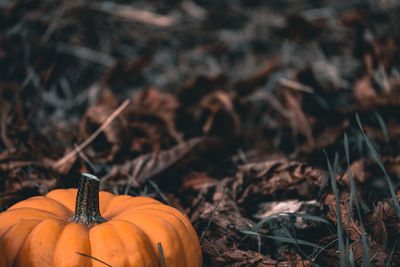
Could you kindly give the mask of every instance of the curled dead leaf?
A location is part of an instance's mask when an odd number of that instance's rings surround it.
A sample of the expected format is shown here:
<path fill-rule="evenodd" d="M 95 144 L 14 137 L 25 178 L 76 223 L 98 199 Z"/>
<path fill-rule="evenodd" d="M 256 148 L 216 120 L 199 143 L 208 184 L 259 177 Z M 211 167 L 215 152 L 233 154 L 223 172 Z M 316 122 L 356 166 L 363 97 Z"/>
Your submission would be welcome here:
<path fill-rule="evenodd" d="M 102 180 L 101 189 L 113 187 L 116 185 L 129 185 L 135 187 L 142 185 L 146 180 L 162 172 L 180 160 L 195 147 L 205 140 L 202 138 L 194 138 L 186 142 L 177 145 L 168 150 L 150 153 L 140 156 L 131 161 L 127 161 L 121 165 L 114 165 L 107 177 Z"/>
<path fill-rule="evenodd" d="M 216 91 L 209 94 L 202 99 L 195 111 L 195 117 L 199 117 L 202 122 L 202 127 L 203 133 L 208 134 L 215 134 L 220 136 L 229 137 L 237 136 L 240 132 L 241 123 L 238 115 L 235 110 L 234 105 L 232 101 L 232 97 L 227 93 L 223 91 Z"/>

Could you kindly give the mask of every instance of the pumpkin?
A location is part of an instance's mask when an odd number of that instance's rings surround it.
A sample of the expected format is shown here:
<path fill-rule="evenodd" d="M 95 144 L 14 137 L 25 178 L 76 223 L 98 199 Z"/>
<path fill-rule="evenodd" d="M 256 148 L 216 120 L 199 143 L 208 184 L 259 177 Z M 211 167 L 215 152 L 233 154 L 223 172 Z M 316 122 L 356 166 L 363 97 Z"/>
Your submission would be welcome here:
<path fill-rule="evenodd" d="M 4 252 L 5 257 L 0 259 L 1 266 L 21 266 L 25 267 L 34 266 L 106 266 L 105 263 L 114 267 L 121 266 L 163 266 L 165 260 L 166 266 L 202 266 L 202 255 L 198 238 L 195 231 L 187 217 L 176 209 L 161 203 L 149 197 L 121 195 L 117 196 L 107 192 L 99 192 L 99 179 L 94 175 L 83 173 L 79 185 L 79 189 L 59 189 L 51 191 L 45 196 L 36 196 L 15 204 L 0 214 L 0 252 Z"/>

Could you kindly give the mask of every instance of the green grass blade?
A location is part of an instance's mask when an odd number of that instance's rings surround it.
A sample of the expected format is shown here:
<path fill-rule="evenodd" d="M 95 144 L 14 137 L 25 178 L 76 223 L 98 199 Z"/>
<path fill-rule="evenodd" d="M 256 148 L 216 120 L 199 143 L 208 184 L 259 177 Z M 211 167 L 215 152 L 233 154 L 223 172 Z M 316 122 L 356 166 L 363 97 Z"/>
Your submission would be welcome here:
<path fill-rule="evenodd" d="M 277 212 L 272 214 L 271 214 L 261 219 L 256 225 L 251 228 L 251 231 L 256 232 L 268 221 L 278 215 L 284 214 L 288 215 L 292 215 L 307 219 L 317 221 L 326 224 L 330 227 L 332 226 L 330 222 L 327 220 L 321 217 L 307 214 L 289 213 L 285 212 Z M 247 235 L 243 237 L 239 243 L 239 244 L 246 240 L 248 236 Z"/>
<path fill-rule="evenodd" d="M 320 222 L 328 225 L 331 226 L 331 224 L 329 221 L 322 217 L 306 214 L 293 213 L 283 212 L 276 212 L 265 217 L 258 222 L 252 229 L 254 231 L 258 231 L 261 226 L 265 224 L 268 221 L 278 215 L 284 214 L 288 215 L 292 215 L 306 219 Z"/>
<path fill-rule="evenodd" d="M 320 222 L 328 225 L 331 226 L 331 223 L 326 219 L 322 217 L 318 216 L 316 216 L 308 214 L 291 213 L 287 213 L 285 214 L 292 215 L 309 220 Z"/>
<path fill-rule="evenodd" d="M 271 214 L 265 217 L 258 222 L 252 229 L 254 231 L 258 231 L 261 226 L 263 225 L 269 220 L 273 218 L 278 215 L 284 214 L 284 212 L 278 212 Z"/>
<path fill-rule="evenodd" d="M 300 245 L 299 240 L 295 237 L 292 236 L 289 230 L 285 227 L 284 227 L 286 234 L 287 232 L 288 238 L 292 238 L 290 239 L 294 240 L 296 246 L 299 252 L 310 262 L 313 267 L 317 266 L 316 265 L 308 255 L 303 251 L 299 245 Z M 315 247 L 314 249 L 316 249 Z"/>
<path fill-rule="evenodd" d="M 400 220 L 400 204 L 397 198 L 396 192 L 393 184 L 390 177 L 383 164 L 379 157 L 379 156 L 376 150 L 371 141 L 366 134 L 362 126 L 362 124 L 358 114 L 356 112 L 356 119 L 359 127 L 363 135 L 365 141 L 379 167 L 380 167 L 383 172 L 388 184 L 392 199 L 394 204 L 395 210 Z"/>
<path fill-rule="evenodd" d="M 360 226 L 361 230 L 362 248 L 362 262 L 361 266 L 365 266 L 366 267 L 370 266 L 370 261 L 372 261 L 368 258 L 369 256 L 370 249 L 368 241 L 364 227 L 362 225 Z"/>
<path fill-rule="evenodd" d="M 398 240 L 396 240 L 396 242 L 394 244 L 393 248 L 392 248 L 387 260 L 385 264 L 385 267 L 389 267 L 391 266 L 391 262 L 392 262 L 395 249 L 397 245 Z"/>
<path fill-rule="evenodd" d="M 378 226 L 381 232 L 384 232 L 384 228 L 383 223 L 381 217 L 380 210 L 376 208 L 375 207 L 375 212 L 378 223 Z M 384 241 L 386 247 L 387 245 L 387 237 L 388 236 L 384 235 Z"/>
<path fill-rule="evenodd" d="M 257 236 L 257 242 L 258 240 L 257 244 L 257 248 L 259 249 L 257 251 L 260 255 L 261 253 L 261 237 L 259 236 Z M 252 228 L 252 225 L 247 221 L 246 220 L 247 225 L 251 228 Z"/>
<path fill-rule="evenodd" d="M 170 206 L 172 206 L 172 205 L 168 200 L 168 199 L 155 182 L 150 179 L 148 179 L 147 182 L 152 186 L 162 199 L 164 202 Z"/>
<path fill-rule="evenodd" d="M 389 137 L 388 130 L 384 121 L 381 115 L 376 111 L 375 110 L 374 115 L 377 120 L 377 121 L 381 128 L 384 138 L 387 143 L 389 142 Z"/>
<path fill-rule="evenodd" d="M 373 261 L 377 255 L 377 251 L 371 258 L 370 261 Z"/>
<path fill-rule="evenodd" d="M 339 196 L 336 181 L 336 168 L 334 169 L 333 170 L 327 154 L 325 150 L 323 150 L 324 153 L 327 161 L 328 169 L 328 173 L 331 180 L 331 183 L 332 187 L 335 197 L 335 201 L 337 220 L 337 228 L 338 242 L 340 258 L 340 267 L 344 267 L 346 266 L 345 261 L 345 247 L 343 235 L 344 233 L 342 223 L 341 211 L 340 207 Z M 334 166 L 336 166 L 337 158 L 337 152 L 335 156 Z"/>
<path fill-rule="evenodd" d="M 361 231 L 362 245 L 362 266 L 369 266 L 369 262 L 370 262 L 368 258 L 369 252 L 369 245 L 364 228 L 358 199 L 356 192 L 356 188 L 352 174 L 350 168 L 350 161 L 349 144 L 347 135 L 345 132 L 344 137 L 344 144 L 345 154 L 347 165 L 347 169 L 350 182 L 350 194 L 349 210 L 348 225 L 350 224 L 351 216 L 351 210 L 354 200 L 354 203 L 359 219 Z"/>
<path fill-rule="evenodd" d="M 314 261 L 317 259 L 320 254 L 330 246 L 339 240 L 337 238 L 335 239 L 330 242 L 325 246 L 321 248 L 315 256 L 314 259 Z"/>
<path fill-rule="evenodd" d="M 350 247 L 349 260 L 351 267 L 355 267 L 356 266 L 355 263 L 354 253 L 351 245 Z"/>
<path fill-rule="evenodd" d="M 40 189 L 45 192 L 46 195 L 49 191 L 45 188 L 41 186 L 33 180 L 30 178 L 28 178 L 28 181 L 36 187 Z"/>
<path fill-rule="evenodd" d="M 49 190 L 41 186 L 32 179 L 30 177 L 28 173 L 29 172 L 24 169 L 26 168 L 21 168 L 22 171 L 27 178 L 30 183 L 36 187 L 42 190 L 45 194 L 49 193 Z M 30 167 L 29 168 L 30 170 Z"/>
<path fill-rule="evenodd" d="M 250 230 L 239 229 L 239 231 L 247 235 L 251 235 L 263 237 L 287 243 L 303 245 L 309 246 L 318 249 L 323 249 L 319 245 L 303 240 L 296 239 L 295 241 L 292 237 L 275 236 L 267 235 L 258 233 Z"/>
<path fill-rule="evenodd" d="M 113 267 L 109 264 L 108 264 L 101 260 L 90 255 L 85 254 L 80 252 L 75 252 L 78 254 L 82 256 L 90 258 L 99 262 L 109 267 Z"/>
<path fill-rule="evenodd" d="M 161 242 L 158 242 L 158 248 L 160 255 L 163 265 L 163 267 L 166 267 L 166 264 L 164 255 Z"/>
<path fill-rule="evenodd" d="M 222 201 L 224 197 L 228 190 L 227 188 L 226 188 L 221 197 L 217 203 L 216 206 L 213 211 L 206 227 L 204 231 L 203 237 L 201 239 L 200 244 L 202 244 L 206 235 L 208 231 L 212 221 L 217 209 Z"/>

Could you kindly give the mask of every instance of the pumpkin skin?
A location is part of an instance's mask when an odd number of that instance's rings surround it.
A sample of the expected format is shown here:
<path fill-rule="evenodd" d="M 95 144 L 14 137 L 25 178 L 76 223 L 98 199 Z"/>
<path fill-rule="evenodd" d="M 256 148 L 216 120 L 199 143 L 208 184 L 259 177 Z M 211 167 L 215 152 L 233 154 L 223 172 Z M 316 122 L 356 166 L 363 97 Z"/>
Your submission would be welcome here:
<path fill-rule="evenodd" d="M 157 243 L 161 243 L 166 266 L 202 266 L 202 255 L 197 235 L 187 217 L 176 209 L 148 197 L 135 197 L 124 195 L 117 196 L 103 191 L 99 193 L 99 209 L 102 217 L 108 221 L 90 226 L 80 223 L 71 222 L 71 217 L 74 213 L 77 194 L 77 189 L 58 189 L 50 192 L 45 196 L 33 197 L 15 204 L 6 211 L 0 214 L 0 249 L 5 252 L 5 262 L 0 266 L 43 266 L 105 266 L 100 260 L 114 267 L 121 266 L 163 266 Z M 97 259 L 93 259 L 82 254 L 88 255 Z"/>

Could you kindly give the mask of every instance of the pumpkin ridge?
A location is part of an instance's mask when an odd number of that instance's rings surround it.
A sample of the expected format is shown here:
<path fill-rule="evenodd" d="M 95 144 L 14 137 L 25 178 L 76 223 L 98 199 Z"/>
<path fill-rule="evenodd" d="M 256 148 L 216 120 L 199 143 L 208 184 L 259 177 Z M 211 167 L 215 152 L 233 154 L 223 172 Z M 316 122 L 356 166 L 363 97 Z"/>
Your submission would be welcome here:
<path fill-rule="evenodd" d="M 115 225 L 113 224 L 118 223 L 118 220 L 113 220 L 115 221 L 111 221 L 110 224 L 115 229 L 116 237 L 117 235 L 121 243 L 125 243 L 123 241 L 123 237 L 121 236 L 120 229 Z M 144 265 L 144 261 L 145 261 L 141 253 L 139 253 L 141 261 L 141 265 Z M 124 220 L 123 222 L 125 222 Z M 131 223 L 130 225 L 132 225 Z"/>
<path fill-rule="evenodd" d="M 109 205 L 115 196 L 111 193 L 106 191 L 100 191 L 99 194 L 99 205 L 100 213 L 103 214 L 105 213 L 108 208 Z"/>
<path fill-rule="evenodd" d="M 163 247 L 163 251 L 167 265 L 168 266 L 172 265 L 167 262 L 172 259 L 167 257 L 168 254 L 172 256 L 175 261 L 171 261 L 176 263 L 171 266 L 188 266 L 186 263 L 186 259 L 184 255 L 184 245 L 174 225 L 164 218 L 153 213 L 147 213 L 143 212 L 139 213 L 132 212 L 133 216 L 129 218 L 125 218 L 125 220 L 128 220 L 137 225 L 144 233 L 149 239 L 158 258 L 160 258 L 158 247 L 158 242 L 160 242 Z M 155 236 L 154 231 L 155 230 L 151 228 L 151 224 L 147 223 L 143 224 L 143 221 L 147 222 L 152 222 L 156 223 L 154 229 L 164 229 L 163 233 L 167 236 L 168 241 L 174 240 L 174 242 L 170 242 L 175 244 L 180 243 L 176 247 L 175 253 L 178 253 L 175 255 L 171 254 L 168 249 L 171 244 L 166 244 L 161 241 L 158 236 Z M 179 264 L 175 262 L 178 261 L 177 260 L 184 261 Z M 162 225 L 162 227 L 159 226 Z"/>
<path fill-rule="evenodd" d="M 0 229 L 0 243 L 2 239 L 5 234 L 13 227 L 19 223 L 17 223 L 15 224 L 8 225 L 5 229 L 4 227 L 5 230 Z"/>
<path fill-rule="evenodd" d="M 135 212 L 141 212 L 146 213 L 146 211 L 155 210 L 164 212 L 164 213 L 172 215 L 180 221 L 185 227 L 185 228 L 189 234 L 193 243 L 194 244 L 198 244 L 198 248 L 200 249 L 199 238 L 198 240 L 197 234 L 194 229 L 190 226 L 186 224 L 184 220 L 187 220 L 188 224 L 190 223 L 188 218 L 182 213 L 179 212 L 176 208 L 168 206 L 162 205 L 159 207 L 148 208 L 144 210 L 138 209 L 135 210 Z M 200 267 L 202 264 L 201 255 L 200 255 L 196 253 L 197 262 L 198 262 Z M 129 212 L 133 212 L 133 210 L 130 210 L 120 215 L 124 216 Z"/>
<path fill-rule="evenodd" d="M 199 240 L 195 231 L 191 232 L 190 230 L 194 228 L 189 228 L 187 224 L 185 223 L 184 219 L 186 219 L 189 223 L 189 219 L 187 217 L 183 218 L 182 214 L 177 213 L 175 209 L 173 207 L 166 206 L 161 209 L 157 208 L 152 208 L 148 210 L 153 210 L 162 211 L 167 214 L 168 214 L 173 217 L 178 221 L 180 225 L 183 225 L 184 229 L 185 229 L 187 234 L 189 234 L 192 244 L 199 244 Z M 201 256 L 196 253 L 195 252 L 197 261 L 201 266 Z M 194 250 L 196 251 L 196 247 Z"/>
<path fill-rule="evenodd" d="M 22 207 L 20 208 L 16 208 L 8 211 L 11 211 L 9 212 L 14 211 L 20 211 L 26 209 L 28 209 L 34 211 L 39 211 L 49 214 L 53 215 L 61 219 L 64 219 L 61 215 L 57 214 L 56 213 L 41 209 L 37 208 L 26 207 Z"/>
<path fill-rule="evenodd" d="M 104 214 L 104 218 L 108 220 L 114 220 L 120 217 L 120 216 L 124 216 L 126 214 L 137 211 L 138 211 L 142 210 L 138 208 L 142 208 L 142 206 L 152 205 L 155 203 L 144 203 L 146 204 L 142 204 L 137 207 L 131 207 L 128 209 L 119 213 L 108 215 L 110 214 Z"/>
<path fill-rule="evenodd" d="M 0 228 L 0 242 L 1 240 L 1 239 L 5 233 L 9 231 L 13 226 L 17 224 L 17 223 L 13 224 L 9 224 L 2 228 Z"/>
<path fill-rule="evenodd" d="M 150 202 L 137 204 L 137 203 L 131 205 L 130 204 L 128 209 L 129 211 L 139 207 L 141 207 L 145 205 L 156 204 L 163 204 L 155 200 L 150 198 L 144 197 L 134 197 L 126 195 L 125 195 L 114 196 L 116 197 L 112 200 L 111 200 L 107 208 L 103 214 L 102 215 L 111 219 L 115 217 L 115 215 L 109 215 L 110 213 L 113 214 L 113 213 L 117 214 L 117 215 L 122 213 L 120 212 L 116 212 L 115 210 L 115 206 L 120 207 L 127 204 L 127 202 L 134 201 L 135 198 L 142 198 L 142 200 L 147 200 L 152 202 Z"/>
<path fill-rule="evenodd" d="M 5 238 L 7 234 L 8 234 L 21 223 L 34 222 L 36 222 L 36 224 L 30 231 L 26 233 L 25 237 L 24 237 L 22 242 L 18 248 L 18 250 L 16 254 L 15 255 L 14 259 L 11 259 L 11 263 L 12 262 L 15 262 L 15 260 L 17 257 L 21 249 L 23 244 L 24 244 L 26 239 L 33 230 L 41 221 L 42 220 L 26 220 L 12 225 L 3 233 L 1 234 L 0 239 L 0 243 L 2 244 L 2 248 L 4 246 L 3 241 L 4 243 L 3 238 Z M 19 231 L 19 236 L 21 236 L 21 234 Z M 6 259 L 9 261 L 10 259 Z"/>
<path fill-rule="evenodd" d="M 149 211 L 153 211 L 155 210 L 164 212 L 166 216 L 167 215 L 169 216 L 175 221 L 171 222 L 163 217 L 162 218 L 168 221 L 168 223 L 172 224 L 178 235 L 181 242 L 181 243 L 185 243 L 187 242 L 183 242 L 185 236 L 189 235 L 189 240 L 192 245 L 197 240 L 193 240 L 192 236 L 186 226 L 184 222 L 175 214 L 166 210 L 160 209 L 149 209 Z M 185 254 L 185 258 L 186 266 L 190 266 L 187 264 L 190 263 L 191 259 L 187 257 L 191 254 L 187 253 L 186 253 L 189 248 L 183 244 L 182 245 L 182 246 L 185 251 L 184 256 Z M 193 245 L 192 251 L 195 255 L 196 261 L 198 261 L 198 256 L 195 252 L 195 248 Z M 180 229 L 181 228 L 185 229 L 183 233 L 182 233 L 176 229 Z M 180 225 L 178 226 L 178 228 L 176 224 Z"/>
<path fill-rule="evenodd" d="M 70 188 L 68 189 L 56 189 L 46 194 L 46 197 L 50 199 L 54 200 L 59 203 L 65 207 L 70 211 L 73 213 L 75 208 L 75 200 L 77 191 L 78 190 L 74 188 Z M 72 199 L 69 200 L 73 200 L 73 204 L 71 207 L 62 202 L 61 200 L 64 200 L 63 197 L 67 197 Z M 67 195 L 60 198 L 60 193 L 62 194 L 66 194 Z"/>
<path fill-rule="evenodd" d="M 133 222 L 128 220 L 122 219 L 117 219 L 119 220 L 114 220 L 111 222 L 123 222 L 127 223 L 131 225 L 139 232 L 143 235 L 143 237 L 150 247 L 150 250 L 155 254 L 154 257 L 156 258 L 159 265 L 160 266 L 162 266 L 162 263 L 158 257 L 157 258 L 158 251 L 154 251 L 154 249 L 153 249 L 150 237 L 137 225 Z"/>
<path fill-rule="evenodd" d="M 183 250 L 183 256 L 182 258 L 184 262 L 184 265 L 182 266 L 188 266 L 188 264 L 186 256 L 184 242 L 183 242 L 181 237 L 178 231 L 177 230 L 175 225 L 163 217 L 160 217 L 157 215 L 149 213 L 154 217 L 156 217 L 161 219 L 165 224 L 170 226 L 170 227 L 174 232 L 180 245 L 179 245 Z M 164 253 L 165 253 L 165 249 L 167 249 L 164 245 L 163 251 L 164 249 Z M 178 251 L 181 252 L 181 251 L 182 250 Z M 159 253 L 158 250 L 157 252 Z"/>
<path fill-rule="evenodd" d="M 168 209 L 164 209 L 154 208 L 144 210 L 136 210 L 135 212 L 131 210 L 128 212 L 136 213 L 140 212 L 141 213 L 151 215 L 156 215 L 152 212 L 148 212 L 151 211 L 161 211 L 167 215 L 171 216 L 179 226 L 179 227 L 183 227 L 185 229 L 185 233 L 182 233 L 182 236 L 189 235 L 189 238 L 192 244 L 195 244 L 199 242 L 196 234 L 195 238 L 183 220 L 183 219 L 176 215 L 175 208 L 167 206 L 165 206 L 169 208 Z M 201 264 L 200 255 L 197 253 L 193 253 L 195 254 L 196 262 L 198 262 L 200 266 Z M 180 238 L 181 241 L 182 239 L 181 234 L 177 231 L 177 233 Z M 196 251 L 196 246 L 194 245 L 192 250 Z M 178 228 L 173 223 L 174 229 Z M 121 218 L 116 220 L 127 220 Z M 190 261 L 187 257 L 186 262 Z M 121 214 L 121 216 L 127 215 L 125 214 Z M 181 246 L 185 249 L 187 247 L 183 246 Z M 185 257 L 188 253 L 184 253 Z M 164 216 L 163 219 L 165 219 Z"/>
<path fill-rule="evenodd" d="M 56 217 L 58 218 L 47 218 L 50 219 L 58 219 L 63 220 L 65 219 L 61 216 L 55 213 L 40 209 L 36 208 L 24 207 L 20 207 L 22 208 L 16 208 L 11 210 L 7 210 L 1 214 L 6 214 L 19 212 L 23 211 L 30 212 L 35 212 L 39 211 Z M 32 220 L 35 220 L 33 217 Z"/>
<path fill-rule="evenodd" d="M 106 264 L 111 264 L 107 258 L 104 257 L 107 255 L 100 255 L 102 256 L 96 255 L 97 249 L 96 245 L 97 246 L 101 246 L 104 245 L 100 242 L 96 242 L 95 240 L 97 239 L 96 234 L 97 236 L 99 231 L 101 234 L 104 230 L 103 229 L 99 230 L 99 228 L 102 228 L 107 227 L 110 225 L 110 221 L 108 221 L 101 224 L 96 225 L 91 228 L 89 228 L 89 241 L 91 253 L 91 257 L 92 256 L 102 261 L 108 263 Z M 92 266 L 97 263 L 92 261 Z"/>
<path fill-rule="evenodd" d="M 104 218 L 108 220 L 114 219 L 127 213 L 132 212 L 139 210 L 145 206 L 150 205 L 158 205 L 162 206 L 164 204 L 152 203 L 144 203 L 136 206 L 130 207 L 127 209 L 119 213 L 109 215 L 109 214 L 106 213 L 111 213 L 112 211 L 107 212 L 107 211 L 103 214 Z"/>
<path fill-rule="evenodd" d="M 151 210 L 161 211 L 166 213 L 169 214 L 173 215 L 177 218 L 183 223 L 188 230 L 189 228 L 183 221 L 183 219 L 185 219 L 189 221 L 189 218 L 185 216 L 184 218 L 181 214 L 176 214 L 180 211 L 172 207 L 163 205 L 159 205 L 161 206 L 159 208 L 153 207 L 154 208 L 140 209 L 136 209 L 134 208 L 121 213 L 114 217 L 114 220 L 127 215 L 131 213 L 140 212 L 145 212 Z M 196 238 L 192 241 L 198 240 L 197 235 L 198 234 L 191 236 Z M 178 211 L 177 212 L 173 212 L 176 211 Z"/>
<path fill-rule="evenodd" d="M 15 209 L 8 211 L 8 210 L 0 214 L 0 235 L 2 235 L 5 230 L 10 226 L 14 225 L 21 222 L 21 221 L 28 220 L 37 220 L 42 221 L 51 218 L 51 219 L 55 219 L 62 220 L 58 215 L 41 210 L 37 209 L 29 208 L 17 208 L 19 209 Z M 32 214 L 34 215 L 27 218 L 26 219 L 26 214 L 28 211 L 28 214 Z"/>
<path fill-rule="evenodd" d="M 57 221 L 62 224 L 64 224 L 64 228 L 66 224 L 67 223 L 63 220 L 55 219 L 47 219 L 40 221 L 38 224 L 34 226 L 30 232 L 25 238 L 24 242 L 22 242 L 20 249 L 17 254 L 16 258 L 15 259 L 14 266 L 23 266 L 18 264 L 20 257 L 23 257 L 20 259 L 25 259 L 32 255 L 22 255 L 25 251 L 24 252 L 24 247 L 27 246 L 27 242 L 31 242 L 31 239 L 33 239 L 32 235 L 35 234 L 36 234 L 36 229 L 46 223 L 52 222 L 53 221 Z M 53 246 L 53 251 L 51 259 L 52 260 L 54 256 L 55 250 L 55 246 Z M 40 266 L 45 267 L 49 266 L 51 265 L 42 265 Z M 33 266 L 38 266 L 36 265 L 30 265 Z M 58 243 L 58 238 L 57 241 Z"/>
<path fill-rule="evenodd" d="M 30 208 L 37 209 L 53 213 L 59 215 L 64 218 L 64 214 L 60 214 L 50 211 L 45 208 L 41 208 L 35 207 L 34 208 L 35 204 L 39 204 L 35 201 L 43 201 L 48 202 L 46 201 L 52 202 L 57 205 L 58 205 L 58 208 L 62 208 L 63 209 L 62 213 L 71 213 L 66 215 L 65 219 L 72 215 L 71 211 L 62 203 L 58 202 L 58 201 L 53 199 L 46 196 L 37 196 L 39 197 L 34 197 L 21 202 L 19 202 L 10 207 L 8 210 L 14 210 L 20 208 Z M 29 205 L 27 207 L 27 204 L 31 204 Z"/>
<path fill-rule="evenodd" d="M 91 267 L 91 259 L 80 255 L 75 252 L 79 252 L 87 255 L 91 255 L 89 233 L 89 229 L 85 225 L 72 223 L 67 223 L 65 227 L 63 228 L 55 245 L 54 248 L 53 266 L 88 266 L 87 262 Z"/>
<path fill-rule="evenodd" d="M 152 248 L 149 241 L 140 228 L 134 226 L 130 223 L 125 221 L 116 221 L 111 221 L 95 226 L 89 230 L 90 241 L 92 253 L 93 256 L 113 266 L 137 266 L 160 267 L 154 254 L 152 258 L 147 260 L 147 264 L 145 265 L 146 260 L 141 253 L 149 253 L 149 251 L 153 252 Z M 141 245 L 143 241 L 143 237 L 145 237 L 145 241 L 147 245 L 148 249 L 143 249 Z M 135 244 L 138 253 L 129 253 L 129 252 Z M 112 243 L 114 244 L 113 248 L 109 248 L 103 243 Z M 131 233 L 126 227 L 133 228 Z M 140 232 L 140 239 L 136 236 Z M 93 266 L 96 266 L 97 262 L 93 262 Z M 126 225 L 117 225 L 121 222 Z M 130 261 L 130 265 L 126 264 Z M 133 261 L 135 265 L 132 265 Z M 97 265 L 102 267 L 103 265 Z"/>
<path fill-rule="evenodd" d="M 108 213 L 112 212 L 114 210 L 114 206 L 118 206 L 125 202 L 126 201 L 128 201 L 132 198 L 128 198 L 128 196 L 126 195 L 117 195 L 119 196 L 114 196 L 114 198 L 109 202 L 107 207 L 103 213 L 102 212 L 102 216 L 106 217 Z M 120 202 L 119 203 L 119 199 L 123 197 L 124 199 Z M 118 203 L 115 203 L 116 202 Z"/>

